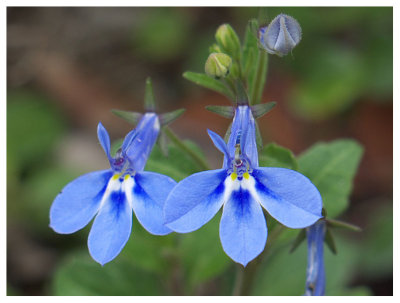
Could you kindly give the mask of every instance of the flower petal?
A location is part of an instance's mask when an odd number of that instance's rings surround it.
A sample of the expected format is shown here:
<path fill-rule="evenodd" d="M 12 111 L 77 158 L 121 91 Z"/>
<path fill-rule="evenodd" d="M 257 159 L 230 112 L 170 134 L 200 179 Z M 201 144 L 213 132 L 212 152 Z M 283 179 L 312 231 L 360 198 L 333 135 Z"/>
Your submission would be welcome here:
<path fill-rule="evenodd" d="M 130 145 L 126 147 L 126 154 L 135 172 L 143 171 L 149 155 L 157 139 L 160 129 L 160 122 L 158 116 L 154 113 L 145 113 L 139 122 L 136 128 L 137 133 L 134 139 L 132 140 Z"/>
<path fill-rule="evenodd" d="M 103 170 L 89 173 L 79 177 L 71 182 L 58 194 L 53 203 L 50 210 L 50 227 L 58 233 L 63 233 L 67 234 L 75 232 L 87 225 L 97 212 L 108 183 L 113 173 L 111 170 Z"/>
<path fill-rule="evenodd" d="M 227 174 L 225 169 L 213 170 L 196 173 L 179 182 L 171 192 L 168 197 L 164 207 L 164 217 L 167 226 L 176 232 L 185 233 L 196 230 L 209 221 L 218 211 L 221 207 L 224 201 L 224 194 L 227 190 L 224 180 L 226 179 Z"/>
<path fill-rule="evenodd" d="M 250 161 L 252 166 L 257 167 L 258 165 L 258 154 L 256 140 L 255 125 L 255 121 L 252 115 L 251 108 L 247 105 L 241 105 L 236 108 L 235 115 L 231 128 L 231 132 L 227 146 L 232 157 L 235 150 L 235 146 L 238 140 L 240 141 L 241 149 L 242 153 L 247 156 Z"/>
<path fill-rule="evenodd" d="M 127 190 L 133 194 L 127 197 L 131 204 L 135 214 L 138 220 L 145 229 L 149 232 L 156 235 L 165 235 L 173 231 L 164 225 L 163 207 L 168 195 L 177 183 L 169 177 L 157 173 L 144 171 L 136 174 L 134 177 L 127 180 Z"/>
<path fill-rule="evenodd" d="M 230 198 L 224 207 L 220 225 L 220 237 L 223 248 L 227 255 L 235 261 L 245 266 L 263 251 L 267 240 L 267 230 L 266 221 L 260 204 L 254 199 L 249 191 L 241 188 L 238 190 L 233 191 Z"/>
<path fill-rule="evenodd" d="M 207 130 L 208 133 L 216 148 L 223 153 L 226 158 L 229 159 L 230 157 L 227 146 L 224 140 L 216 133 L 210 130 Z"/>
<path fill-rule="evenodd" d="M 308 260 L 306 282 L 306 288 L 305 295 L 319 296 L 323 296 L 325 293 L 325 280 L 324 257 L 324 243 L 326 228 L 325 221 L 321 220 L 306 229 L 307 234 L 308 254 Z"/>
<path fill-rule="evenodd" d="M 258 197 L 258 201 L 276 220 L 290 228 L 303 228 L 311 225 L 321 218 L 322 204 L 322 199 L 320 193 L 307 177 L 293 170 L 282 168 L 258 168 L 251 173 L 255 180 L 253 189 Z"/>
<path fill-rule="evenodd" d="M 136 129 L 133 129 L 126 135 L 123 142 L 121 146 L 122 151 L 125 152 L 125 151 L 130 145 L 134 139 L 136 137 L 137 133 Z"/>
<path fill-rule="evenodd" d="M 113 191 L 109 194 L 108 198 L 104 203 L 95 219 L 88 237 L 88 243 L 89 251 L 93 259 L 102 265 L 114 259 L 120 252 L 128 240 L 132 229 L 132 209 L 126 198 L 124 189 L 119 188 Z M 115 182 L 122 182 L 118 180 Z"/>
<path fill-rule="evenodd" d="M 104 127 L 101 122 L 99 122 L 97 131 L 98 139 L 102 147 L 106 154 L 106 155 L 110 162 L 111 161 L 110 146 L 110 139 L 107 131 Z"/>

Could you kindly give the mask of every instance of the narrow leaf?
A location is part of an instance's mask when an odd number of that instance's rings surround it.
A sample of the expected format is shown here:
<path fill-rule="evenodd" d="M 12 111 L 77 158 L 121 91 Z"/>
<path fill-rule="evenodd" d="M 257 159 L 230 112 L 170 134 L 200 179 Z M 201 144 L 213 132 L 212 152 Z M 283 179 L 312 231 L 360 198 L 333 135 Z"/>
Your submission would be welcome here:
<path fill-rule="evenodd" d="M 234 96 L 231 90 L 229 89 L 223 84 L 217 80 L 210 77 L 205 74 L 192 72 L 185 72 L 183 75 L 184 78 L 206 88 L 213 90 L 224 95 L 232 100 L 234 100 Z"/>
<path fill-rule="evenodd" d="M 231 106 L 217 106 L 209 105 L 211 106 L 206 106 L 206 109 L 212 112 L 229 119 L 233 118 L 235 113 L 235 109 Z"/>
<path fill-rule="evenodd" d="M 111 112 L 117 116 L 135 125 L 138 123 L 142 116 L 142 114 L 137 112 L 124 111 L 120 110 L 112 109 Z"/>
<path fill-rule="evenodd" d="M 276 104 L 276 102 L 270 102 L 266 103 L 258 104 L 251 106 L 252 113 L 255 119 L 262 117 L 264 115 L 270 111 Z"/>

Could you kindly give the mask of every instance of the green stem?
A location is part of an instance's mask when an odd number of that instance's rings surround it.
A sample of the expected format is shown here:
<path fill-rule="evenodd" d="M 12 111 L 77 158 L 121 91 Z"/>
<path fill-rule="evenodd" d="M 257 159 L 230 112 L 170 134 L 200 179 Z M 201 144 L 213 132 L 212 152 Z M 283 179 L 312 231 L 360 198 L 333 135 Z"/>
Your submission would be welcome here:
<path fill-rule="evenodd" d="M 206 161 L 203 159 L 196 153 L 185 145 L 183 141 L 179 139 L 179 137 L 168 127 L 164 127 L 164 129 L 165 133 L 174 144 L 183 151 L 195 161 L 199 166 L 202 170 L 210 170 L 210 169 Z"/>
<path fill-rule="evenodd" d="M 260 103 L 262 94 L 264 87 L 266 75 L 268 60 L 267 62 L 268 55 L 265 51 L 261 50 L 259 50 L 259 55 L 258 57 L 256 77 L 253 88 L 250 103 L 251 101 L 251 105 L 258 104 Z"/>
<path fill-rule="evenodd" d="M 277 225 L 272 231 L 268 237 L 268 241 L 266 246 L 264 250 L 253 262 L 249 263 L 246 268 L 242 268 L 242 272 L 240 272 L 238 267 L 237 274 L 235 284 L 233 292 L 233 295 L 238 295 L 245 296 L 250 295 L 255 277 L 258 270 L 263 261 L 269 253 L 270 247 L 272 242 L 278 238 L 281 233 L 285 228 L 281 225 Z"/>

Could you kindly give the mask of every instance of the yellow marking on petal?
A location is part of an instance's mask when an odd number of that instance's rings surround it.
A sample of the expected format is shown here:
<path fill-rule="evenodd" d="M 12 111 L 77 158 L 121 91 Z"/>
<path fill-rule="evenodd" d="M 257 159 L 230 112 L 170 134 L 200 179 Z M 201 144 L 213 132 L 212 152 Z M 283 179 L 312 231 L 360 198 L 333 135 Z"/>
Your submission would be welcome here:
<path fill-rule="evenodd" d="M 237 176 L 237 173 L 233 172 L 231 175 L 231 177 L 232 181 L 236 180 Z"/>
<path fill-rule="evenodd" d="M 112 178 L 113 181 L 114 179 L 114 181 L 120 178 L 121 174 L 114 174 Z"/>
<path fill-rule="evenodd" d="M 243 176 L 245 179 L 249 179 L 250 176 L 248 172 L 245 172 L 243 175 Z"/>
<path fill-rule="evenodd" d="M 128 175 L 125 175 L 124 179 L 127 180 L 130 178 L 130 175 L 126 174 Z"/>

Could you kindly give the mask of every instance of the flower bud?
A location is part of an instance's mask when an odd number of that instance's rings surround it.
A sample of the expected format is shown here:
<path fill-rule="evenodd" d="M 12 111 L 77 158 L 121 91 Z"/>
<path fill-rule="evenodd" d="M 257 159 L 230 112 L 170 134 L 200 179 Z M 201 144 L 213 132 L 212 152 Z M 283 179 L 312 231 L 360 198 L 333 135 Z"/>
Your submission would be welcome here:
<path fill-rule="evenodd" d="M 232 61 L 231 57 L 223 53 L 213 53 L 211 54 L 210 54 L 205 64 L 205 71 L 208 76 L 216 78 L 226 77 L 229 73 L 230 68 L 232 63 Z"/>
<path fill-rule="evenodd" d="M 221 47 L 223 51 L 235 58 L 239 58 L 240 54 L 240 43 L 239 38 L 233 28 L 228 24 L 222 24 L 217 30 L 215 37 L 218 44 Z"/>
<path fill-rule="evenodd" d="M 276 17 L 271 22 L 268 26 L 259 28 L 259 40 L 261 44 L 267 52 L 271 54 L 275 54 L 279 56 L 283 56 L 288 54 L 301 40 L 301 28 L 298 22 L 294 18 L 284 14 L 281 14 Z"/>

